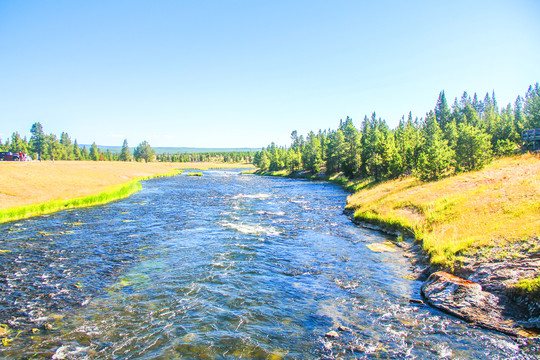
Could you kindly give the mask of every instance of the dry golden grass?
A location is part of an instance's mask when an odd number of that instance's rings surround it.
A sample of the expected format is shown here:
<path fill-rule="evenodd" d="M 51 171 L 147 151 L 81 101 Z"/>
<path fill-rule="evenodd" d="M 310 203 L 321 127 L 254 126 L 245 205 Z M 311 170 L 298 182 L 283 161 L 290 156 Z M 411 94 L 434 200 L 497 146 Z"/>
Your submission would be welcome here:
<path fill-rule="evenodd" d="M 127 162 L 61 161 L 53 162 L 49 161 L 35 162 L 0 162 L 0 209 L 4 209 L 54 201 L 71 199 L 100 193 L 112 187 L 129 182 L 131 179 L 169 173 L 175 169 L 200 168 L 215 168 L 238 167 L 238 164 L 213 163 L 165 163 L 155 162 L 149 163 Z"/>
<path fill-rule="evenodd" d="M 431 255 L 432 262 L 447 265 L 452 265 L 458 252 L 465 250 L 473 251 L 483 246 L 491 246 L 503 241 L 517 241 L 540 236 L 540 159 L 532 155 L 527 155 L 498 159 L 481 171 L 462 174 L 430 183 L 424 183 L 412 178 L 390 181 L 368 189 L 360 191 L 348 197 L 348 208 L 355 210 L 355 217 L 361 220 L 372 221 L 408 230 L 419 240 L 423 242 L 424 249 Z"/>

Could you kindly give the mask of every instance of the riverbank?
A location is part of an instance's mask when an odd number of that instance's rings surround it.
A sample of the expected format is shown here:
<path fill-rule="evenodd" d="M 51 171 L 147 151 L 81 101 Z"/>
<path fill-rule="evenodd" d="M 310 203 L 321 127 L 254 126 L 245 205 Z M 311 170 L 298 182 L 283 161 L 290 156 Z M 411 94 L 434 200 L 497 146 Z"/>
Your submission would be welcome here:
<path fill-rule="evenodd" d="M 422 265 L 422 257 L 427 258 L 429 266 L 424 275 L 434 274 L 425 284 L 422 290 L 424 296 L 430 304 L 454 315 L 488 328 L 519 336 L 531 335 L 522 329 L 531 329 L 537 333 L 540 328 L 540 157 L 529 154 L 497 159 L 481 171 L 465 173 L 426 184 L 410 177 L 374 185 L 356 192 L 348 198 L 347 209 L 352 212 L 354 221 L 375 224 L 386 230 L 397 232 L 404 236 L 410 236 L 421 245 L 421 251 L 410 259 Z M 452 277 L 438 272 L 442 270 L 459 278 Z"/>
<path fill-rule="evenodd" d="M 409 237 L 414 240 L 405 253 L 424 277 L 442 270 L 479 284 L 483 293 L 473 293 L 476 300 L 482 296 L 479 307 L 487 308 L 482 321 L 463 316 L 459 317 L 489 326 L 487 317 L 494 319 L 490 311 L 502 313 L 497 319 L 508 319 L 508 313 L 502 314 L 512 304 L 512 309 L 520 308 L 513 321 L 516 331 L 500 326 L 498 330 L 520 336 L 519 327 L 540 329 L 540 158 L 526 154 L 518 156 L 498 159 L 481 171 L 461 174 L 435 182 L 425 183 L 411 177 L 380 183 L 365 181 L 350 181 L 340 176 L 331 177 L 304 173 L 293 174 L 281 172 L 263 175 L 290 176 L 326 180 L 339 184 L 354 193 L 348 197 L 346 209 L 355 222 L 397 235 L 397 242 Z M 458 316 L 452 309 L 459 307 L 457 301 L 462 299 L 452 298 L 453 304 L 447 301 L 444 306 L 433 305 Z M 453 286 L 454 290 L 460 288 L 455 284 L 449 284 L 446 289 Z M 491 308 L 486 302 L 494 303 Z"/>
<path fill-rule="evenodd" d="M 98 205 L 129 196 L 141 189 L 140 181 L 154 177 L 178 174 L 180 170 L 202 168 L 226 168 L 249 167 L 249 164 L 209 163 L 165 163 L 157 162 L 149 163 L 127 162 L 60 161 L 53 162 L 49 161 L 35 162 L 0 162 L 0 223 L 49 213 L 71 208 Z"/>

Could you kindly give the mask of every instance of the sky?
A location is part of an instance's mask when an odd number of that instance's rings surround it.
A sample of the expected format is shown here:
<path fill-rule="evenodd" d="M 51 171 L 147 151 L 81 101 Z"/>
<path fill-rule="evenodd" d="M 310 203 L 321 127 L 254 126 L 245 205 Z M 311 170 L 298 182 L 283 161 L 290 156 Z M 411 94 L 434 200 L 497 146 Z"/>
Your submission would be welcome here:
<path fill-rule="evenodd" d="M 335 127 L 349 115 L 357 126 L 374 112 L 393 128 L 411 111 L 414 116 L 422 117 L 435 106 L 439 93 L 444 89 L 449 105 L 465 91 L 483 98 L 494 91 L 499 105 L 513 103 L 518 95 L 524 95 L 530 85 L 540 81 L 540 0 L 490 1 L 361 1 L 231 0 L 165 1 L 133 0 L 119 1 L 0 0 L 0 137 L 3 141 L 15 131 L 29 138 L 31 125 L 39 121 L 47 134 L 66 132 L 80 144 L 121 145 L 125 138 L 132 147 L 145 140 L 155 147 L 243 147 L 260 148 L 272 143 L 289 146 L 291 131 L 296 130 L 301 134 Z"/>

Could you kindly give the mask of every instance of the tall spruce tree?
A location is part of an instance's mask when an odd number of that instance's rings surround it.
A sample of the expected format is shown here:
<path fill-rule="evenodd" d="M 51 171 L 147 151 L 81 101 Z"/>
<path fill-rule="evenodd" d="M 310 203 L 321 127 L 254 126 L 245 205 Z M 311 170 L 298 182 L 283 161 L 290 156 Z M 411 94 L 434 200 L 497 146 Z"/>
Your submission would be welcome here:
<path fill-rule="evenodd" d="M 131 159 L 131 155 L 128 144 L 127 139 L 124 139 L 122 147 L 121 152 L 119 156 L 119 160 L 122 161 L 130 161 Z"/>
<path fill-rule="evenodd" d="M 91 145 L 89 154 L 90 160 L 96 161 L 100 160 L 100 152 L 95 142 Z"/>
<path fill-rule="evenodd" d="M 64 159 L 68 160 L 72 160 L 74 159 L 74 155 L 73 150 L 71 139 L 67 133 L 66 132 L 62 132 L 60 138 L 60 143 L 64 148 L 63 155 L 64 153 Z"/>
<path fill-rule="evenodd" d="M 435 110 L 435 115 L 440 128 L 443 129 L 446 125 L 451 119 L 451 113 L 447 103 L 444 90 L 439 94 Z"/>
<path fill-rule="evenodd" d="M 342 171 L 342 160 L 345 156 L 345 138 L 342 130 L 340 129 L 331 132 L 328 137 L 328 145 L 326 151 L 326 165 L 328 173 L 338 173 Z"/>
<path fill-rule="evenodd" d="M 540 128 L 540 86 L 538 82 L 533 86 L 531 85 L 528 90 L 525 99 L 525 103 L 524 110 L 526 114 L 528 120 L 527 124 L 529 129 Z"/>
<path fill-rule="evenodd" d="M 306 168 L 314 173 L 317 173 L 321 171 L 324 165 L 320 138 L 311 131 L 307 137 L 306 149 L 305 154 L 305 160 L 302 161 L 306 164 Z"/>
<path fill-rule="evenodd" d="M 31 132 L 30 145 L 31 150 L 35 153 L 37 153 L 39 159 L 41 159 L 42 154 L 46 151 L 46 137 L 42 126 L 38 121 L 32 125 L 30 132 Z"/>
<path fill-rule="evenodd" d="M 514 122 L 516 130 L 519 135 L 524 130 L 525 130 L 528 125 L 526 116 L 523 111 L 523 98 L 520 96 L 518 96 L 514 104 Z"/>
<path fill-rule="evenodd" d="M 483 102 L 478 100 L 478 97 L 476 93 L 474 93 L 472 104 L 472 106 L 478 114 L 481 118 L 482 116 L 484 111 L 484 107 Z"/>
<path fill-rule="evenodd" d="M 443 176 L 449 169 L 452 163 L 454 156 L 454 151 L 449 147 L 446 139 L 444 139 L 442 131 L 439 127 L 434 114 L 431 112 L 428 116 L 423 131 L 423 139 L 422 146 L 417 165 L 417 176 L 423 181 L 427 181 L 436 180 Z"/>
<path fill-rule="evenodd" d="M 73 155 L 75 160 L 83 160 L 80 148 L 79 147 L 76 139 L 75 138 L 73 145 L 73 151 L 72 149 Z"/>
<path fill-rule="evenodd" d="M 354 125 L 351 118 L 347 117 L 346 121 L 342 126 L 340 130 L 342 130 L 344 138 L 344 153 L 342 156 L 342 168 L 345 175 L 350 178 L 354 177 L 359 174 L 361 163 L 361 135 Z"/>

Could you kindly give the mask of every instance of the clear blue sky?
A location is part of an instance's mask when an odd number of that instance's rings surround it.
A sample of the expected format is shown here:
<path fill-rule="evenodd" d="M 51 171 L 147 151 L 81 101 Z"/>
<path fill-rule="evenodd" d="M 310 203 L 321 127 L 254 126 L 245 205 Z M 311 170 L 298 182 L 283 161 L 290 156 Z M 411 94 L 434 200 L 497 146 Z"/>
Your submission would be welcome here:
<path fill-rule="evenodd" d="M 420 117 L 435 106 L 439 92 L 444 89 L 450 104 L 465 91 L 483 96 L 494 89 L 499 105 L 506 105 L 525 93 L 529 85 L 540 81 L 540 0 L 495 1 L 262 1 L 179 1 L 78 1 L 0 0 L 0 137 L 3 141 L 15 131 L 28 136 L 31 125 L 39 120 L 47 133 L 67 132 L 81 144 L 120 145 L 126 137 L 131 147 L 146 139 L 153 146 L 236 147 L 263 147 L 274 141 L 280 145 L 289 145 L 291 131 L 296 130 L 301 134 L 314 130 L 337 127 L 339 119 L 351 116 L 356 125 L 374 111 L 394 128 L 402 116 L 410 111 Z"/>

